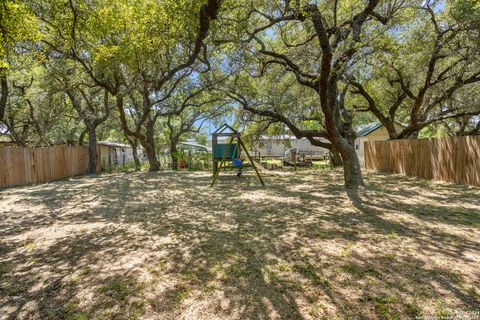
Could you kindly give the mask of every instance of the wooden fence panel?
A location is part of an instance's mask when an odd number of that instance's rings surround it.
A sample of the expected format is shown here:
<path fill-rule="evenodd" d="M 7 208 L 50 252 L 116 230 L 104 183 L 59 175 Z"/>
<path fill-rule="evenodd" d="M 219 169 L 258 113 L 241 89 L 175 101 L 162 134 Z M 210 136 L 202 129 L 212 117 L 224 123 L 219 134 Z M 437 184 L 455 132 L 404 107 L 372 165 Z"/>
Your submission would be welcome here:
<path fill-rule="evenodd" d="M 466 160 L 465 169 L 463 172 L 464 176 L 463 178 L 465 184 L 480 184 L 480 170 L 477 169 L 480 163 L 480 140 L 478 137 L 470 136 L 465 138 L 465 150 L 469 150 L 466 153 Z"/>
<path fill-rule="evenodd" d="M 7 176 L 6 178 L 7 170 L 3 169 L 1 169 L 0 172 L 0 187 L 2 186 L 6 186 L 7 184 L 7 180 L 6 182 Z M 5 168 L 7 164 L 6 153 L 2 152 L 0 152 L 0 167 Z"/>
<path fill-rule="evenodd" d="M 442 180 L 459 184 L 480 185 L 480 136 L 467 136 L 465 137 L 456 137 L 436 139 L 419 139 L 403 140 L 381 141 L 373 141 L 365 143 L 365 165 L 367 169 L 384 172 L 396 173 L 430 179 Z"/>
<path fill-rule="evenodd" d="M 84 174 L 88 166 L 88 147 L 84 146 L 61 146 L 26 148 L 9 146 L 0 148 L 0 188 L 3 187 L 39 183 L 43 183 L 68 177 Z M 97 172 L 100 172 L 100 155 L 98 153 L 97 162 Z M 99 148 L 96 149 L 99 153 Z"/>
<path fill-rule="evenodd" d="M 25 183 L 25 164 L 23 150 L 22 148 L 9 147 L 10 151 L 10 157 L 8 165 L 9 171 L 7 174 L 8 180 L 7 178 L 7 183 L 14 185 L 23 184 Z"/>
<path fill-rule="evenodd" d="M 50 148 L 37 148 L 35 153 L 39 155 L 38 156 L 37 166 L 41 168 L 41 173 L 37 179 L 37 183 L 44 183 L 52 180 L 51 170 L 50 165 Z"/>

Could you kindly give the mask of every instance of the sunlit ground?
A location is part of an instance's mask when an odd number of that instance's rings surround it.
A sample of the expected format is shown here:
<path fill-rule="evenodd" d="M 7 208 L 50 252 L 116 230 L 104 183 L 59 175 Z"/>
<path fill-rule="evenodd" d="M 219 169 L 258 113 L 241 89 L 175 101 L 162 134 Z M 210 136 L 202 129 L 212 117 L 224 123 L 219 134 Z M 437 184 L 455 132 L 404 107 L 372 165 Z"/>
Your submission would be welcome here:
<path fill-rule="evenodd" d="M 341 172 L 324 170 L 291 172 L 264 177 L 268 186 L 262 188 L 251 173 L 239 179 L 234 172 L 222 175 L 216 188 L 209 188 L 210 173 L 173 172 L 116 174 L 79 178 L 41 185 L 0 190 L 0 319 L 319 319 L 407 319 L 422 315 L 445 315 L 478 310 L 480 303 L 480 189 L 390 175 L 370 174 L 366 176 L 367 189 L 356 194 L 343 191 Z"/>

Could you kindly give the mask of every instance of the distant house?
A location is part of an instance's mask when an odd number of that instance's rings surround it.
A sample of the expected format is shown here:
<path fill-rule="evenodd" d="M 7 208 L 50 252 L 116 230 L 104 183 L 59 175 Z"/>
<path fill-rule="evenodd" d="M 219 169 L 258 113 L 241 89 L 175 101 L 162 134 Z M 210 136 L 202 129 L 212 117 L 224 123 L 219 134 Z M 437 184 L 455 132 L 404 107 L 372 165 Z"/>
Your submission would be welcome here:
<path fill-rule="evenodd" d="M 117 165 L 124 165 L 127 163 L 134 161 L 132 147 L 129 145 L 115 142 L 103 141 L 98 141 L 97 144 L 100 150 L 100 159 L 102 168 L 110 168 Z M 140 147 L 138 147 L 138 153 L 140 158 L 143 158 L 143 149 Z"/>
<path fill-rule="evenodd" d="M 294 136 L 284 135 L 275 137 L 262 136 L 258 141 L 258 143 L 254 146 L 255 152 L 261 153 L 259 155 L 280 156 L 284 156 L 286 150 L 292 148 L 297 149 L 299 155 L 303 155 L 303 154 L 323 156 L 328 154 L 328 150 L 324 148 L 312 145 L 308 139 L 304 138 L 299 139 Z"/>
<path fill-rule="evenodd" d="M 200 152 L 208 152 L 208 147 L 203 145 L 191 142 L 179 142 L 177 145 L 177 149 L 185 150 L 185 151 Z"/>
<path fill-rule="evenodd" d="M 355 148 L 360 162 L 363 167 L 365 163 L 365 155 L 364 151 L 365 151 L 364 145 L 366 141 L 380 141 L 389 140 L 389 135 L 386 129 L 381 123 L 377 122 L 373 122 L 365 125 L 360 126 L 356 131 L 357 137 L 355 141 Z M 400 131 L 403 127 L 399 124 L 395 124 L 397 131 Z"/>
<path fill-rule="evenodd" d="M 286 149 L 297 148 L 299 155 L 316 155 L 320 157 L 327 155 L 329 151 L 326 149 L 321 147 L 313 146 L 308 139 L 305 138 L 299 139 L 294 136 L 284 135 L 277 136 L 263 136 L 258 139 L 256 144 L 253 146 L 253 150 L 256 155 L 260 154 L 262 156 L 271 156 L 284 157 Z M 227 143 L 226 138 L 222 138 L 220 143 Z M 208 143 L 208 147 L 211 151 L 211 141 L 209 138 Z"/>
<path fill-rule="evenodd" d="M 11 137 L 9 133 L 8 129 L 4 124 L 0 123 L 0 147 L 7 146 L 17 146 L 17 144 Z"/>
<path fill-rule="evenodd" d="M 16 146 L 17 144 L 9 137 L 5 135 L 0 135 L 0 147 L 5 146 Z"/>

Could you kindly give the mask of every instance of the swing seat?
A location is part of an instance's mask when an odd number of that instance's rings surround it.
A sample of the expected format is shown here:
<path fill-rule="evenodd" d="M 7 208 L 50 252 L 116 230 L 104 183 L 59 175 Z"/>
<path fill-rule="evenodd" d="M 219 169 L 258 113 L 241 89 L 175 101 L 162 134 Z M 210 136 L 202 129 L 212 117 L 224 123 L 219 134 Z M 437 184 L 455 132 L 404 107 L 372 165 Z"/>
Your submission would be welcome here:
<path fill-rule="evenodd" d="M 236 166 L 242 166 L 243 164 L 243 160 L 239 159 L 234 159 L 233 161 L 233 165 Z"/>

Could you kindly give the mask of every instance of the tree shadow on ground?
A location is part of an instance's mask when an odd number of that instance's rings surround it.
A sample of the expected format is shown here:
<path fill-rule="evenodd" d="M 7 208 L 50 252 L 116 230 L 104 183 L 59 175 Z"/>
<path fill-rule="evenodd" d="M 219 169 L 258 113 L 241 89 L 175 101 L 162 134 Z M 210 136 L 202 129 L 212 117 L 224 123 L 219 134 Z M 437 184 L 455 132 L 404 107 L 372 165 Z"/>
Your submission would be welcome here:
<path fill-rule="evenodd" d="M 408 318 L 427 313 L 443 314 L 451 309 L 472 310 L 480 304 L 478 294 L 480 277 L 475 267 L 479 262 L 478 205 L 478 190 L 449 185 L 433 185 L 426 195 L 422 181 L 378 175 L 367 175 L 368 190 L 358 193 L 344 192 L 339 172 L 313 171 L 268 177 L 266 188 L 260 187 L 254 176 L 248 174 L 240 179 L 222 176 L 216 189 L 209 189 L 210 175 L 205 173 L 168 172 L 103 175 L 36 186 L 5 190 L 0 193 L 8 208 L 2 215 L 1 265 L 0 310 L 10 318 L 30 319 L 191 318 L 256 318 L 261 319 L 352 318 L 361 319 Z"/>

